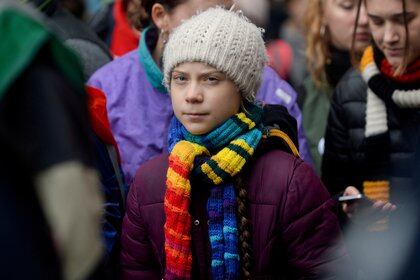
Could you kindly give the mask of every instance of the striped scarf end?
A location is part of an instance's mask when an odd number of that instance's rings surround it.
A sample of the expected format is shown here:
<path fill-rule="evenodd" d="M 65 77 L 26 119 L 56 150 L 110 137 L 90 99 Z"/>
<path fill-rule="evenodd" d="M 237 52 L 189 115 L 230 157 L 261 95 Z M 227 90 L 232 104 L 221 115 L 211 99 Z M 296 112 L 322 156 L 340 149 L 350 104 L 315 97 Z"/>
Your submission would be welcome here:
<path fill-rule="evenodd" d="M 224 265 L 224 261 L 223 260 L 219 260 L 215 259 L 211 261 L 211 265 L 213 268 L 222 266 Z"/>
<path fill-rule="evenodd" d="M 226 252 L 225 254 L 224 252 L 224 259 L 227 260 L 232 260 L 239 261 L 240 259 L 239 254 L 235 253 L 230 253 Z"/>

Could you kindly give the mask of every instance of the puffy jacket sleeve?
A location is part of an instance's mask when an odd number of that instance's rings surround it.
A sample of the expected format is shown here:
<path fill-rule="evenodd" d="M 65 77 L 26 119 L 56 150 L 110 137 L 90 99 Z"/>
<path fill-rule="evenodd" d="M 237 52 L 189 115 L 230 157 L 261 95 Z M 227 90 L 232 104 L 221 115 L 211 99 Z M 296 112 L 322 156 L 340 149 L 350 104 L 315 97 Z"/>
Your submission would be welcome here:
<path fill-rule="evenodd" d="M 288 188 L 287 196 L 282 216 L 283 226 L 283 239 L 292 279 L 326 279 L 337 278 L 341 279 L 349 277 L 349 273 L 352 269 L 349 257 L 343 243 L 339 223 L 337 218 L 333 210 L 335 203 L 330 197 L 327 191 L 311 167 L 305 163 L 301 162 L 296 166 Z"/>
<path fill-rule="evenodd" d="M 149 240 L 147 229 L 141 214 L 138 197 L 138 188 L 137 181 L 134 180 L 129 192 L 127 200 L 127 207 L 125 216 L 123 221 L 121 243 L 121 256 L 122 278 L 126 280 L 135 279 L 137 280 L 142 279 L 161 279 L 159 264 L 154 261 L 156 258 L 152 245 Z"/>
<path fill-rule="evenodd" d="M 358 96 L 359 86 L 362 81 L 357 72 L 353 70 L 345 75 L 335 89 L 333 95 L 327 125 L 325 137 L 325 149 L 322 161 L 322 180 L 329 191 L 331 195 L 335 195 L 344 190 L 349 185 L 358 184 L 355 180 L 355 167 L 352 167 L 350 139 L 348 124 L 349 118 L 347 115 L 344 107 L 346 103 L 350 104 L 353 100 L 349 98 L 350 94 Z"/>

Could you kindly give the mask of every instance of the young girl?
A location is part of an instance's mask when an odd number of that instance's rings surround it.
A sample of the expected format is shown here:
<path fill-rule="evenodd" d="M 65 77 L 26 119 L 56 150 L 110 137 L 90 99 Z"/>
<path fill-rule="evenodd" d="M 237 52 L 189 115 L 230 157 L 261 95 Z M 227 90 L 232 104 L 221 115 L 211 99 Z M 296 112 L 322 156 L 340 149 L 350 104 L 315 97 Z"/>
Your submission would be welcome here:
<path fill-rule="evenodd" d="M 212 8 L 190 19 L 176 29 L 169 39 L 163 57 L 165 83 L 169 90 L 175 115 L 169 130 L 168 153 L 158 156 L 141 166 L 137 172 L 129 193 L 122 237 L 122 259 L 123 279 L 247 279 L 312 278 L 335 275 L 335 267 L 350 267 L 347 263 L 347 255 L 341 244 L 338 221 L 330 208 L 332 203 L 327 192 L 309 165 L 298 158 L 279 149 L 264 150 L 263 137 L 271 135 L 262 125 L 262 108 L 255 103 L 255 96 L 261 82 L 263 69 L 266 59 L 264 45 L 260 30 L 237 13 L 219 8 Z"/>
<path fill-rule="evenodd" d="M 163 51 L 169 35 L 180 23 L 200 11 L 219 5 L 231 6 L 232 0 L 142 0 L 141 4 L 147 14 L 147 18 L 142 18 L 143 26 L 149 23 L 148 27 L 143 30 L 138 49 L 128 53 L 99 69 L 88 81 L 88 91 L 102 94 L 104 108 L 99 108 L 106 112 L 107 119 L 103 121 L 109 124 L 118 146 L 122 160 L 122 166 L 126 182 L 131 182 L 139 166 L 143 163 L 166 150 L 166 137 L 173 114 L 170 98 L 166 89 L 163 85 L 162 60 Z M 310 161 L 306 140 L 303 133 L 301 123 L 301 115 L 296 102 L 296 93 L 285 81 L 281 80 L 271 68 L 267 67 L 264 70 L 264 79 L 257 95 L 257 99 L 266 103 L 284 105 L 293 117 L 297 118 L 299 131 L 299 149 L 301 157 L 305 160 Z"/>
<path fill-rule="evenodd" d="M 362 2 L 368 14 L 370 28 L 375 43 L 365 50 L 360 65 L 360 73 L 356 71 L 349 73 L 337 87 L 333 99 L 326 135 L 326 149 L 323 161 L 323 179 L 330 191 L 335 194 L 348 186 L 353 185 L 373 198 L 386 201 L 390 199 L 398 203 L 398 196 L 410 190 L 412 161 L 415 147 L 413 144 L 420 125 L 419 113 L 420 103 L 420 0 L 367 0 Z"/>

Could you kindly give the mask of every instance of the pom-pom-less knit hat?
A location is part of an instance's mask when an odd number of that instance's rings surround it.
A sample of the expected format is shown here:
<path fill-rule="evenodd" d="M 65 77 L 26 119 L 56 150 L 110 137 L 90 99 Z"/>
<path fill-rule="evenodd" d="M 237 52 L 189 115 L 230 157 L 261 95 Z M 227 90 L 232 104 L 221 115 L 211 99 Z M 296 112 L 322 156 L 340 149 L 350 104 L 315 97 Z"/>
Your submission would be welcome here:
<path fill-rule="evenodd" d="M 250 102 L 254 101 L 257 91 L 261 83 L 262 77 L 262 71 L 267 59 L 261 29 L 250 22 L 240 13 L 227 10 L 221 7 L 211 8 L 187 20 L 172 32 L 166 45 L 163 56 L 164 82 L 165 86 L 169 89 L 171 73 L 175 67 L 184 62 L 202 62 L 207 64 L 226 74 L 238 87 L 243 97 Z"/>

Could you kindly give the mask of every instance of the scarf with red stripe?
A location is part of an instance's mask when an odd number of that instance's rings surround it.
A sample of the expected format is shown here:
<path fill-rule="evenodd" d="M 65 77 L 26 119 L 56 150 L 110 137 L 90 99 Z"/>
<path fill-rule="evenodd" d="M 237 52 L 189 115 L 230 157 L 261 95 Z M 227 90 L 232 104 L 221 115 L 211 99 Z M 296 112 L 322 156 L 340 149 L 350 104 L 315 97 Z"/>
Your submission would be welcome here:
<path fill-rule="evenodd" d="M 239 257 L 237 245 L 236 206 L 236 197 L 233 186 L 226 181 L 239 173 L 253 154 L 261 139 L 262 135 L 261 128 L 262 108 L 252 105 L 247 108 L 247 114 L 242 112 L 233 116 L 220 126 L 209 133 L 204 135 L 191 135 L 175 117 L 172 122 L 169 134 L 169 166 L 167 174 L 167 188 L 164 203 L 166 218 L 165 229 L 165 240 L 166 268 L 165 279 L 190 279 L 192 267 L 191 236 L 190 230 L 192 221 L 189 212 L 191 197 L 190 175 L 197 176 L 200 180 L 212 184 L 211 194 L 207 204 L 207 208 L 209 219 L 209 235 L 212 252 L 211 257 L 212 275 L 214 279 L 237 279 L 239 274 Z M 206 156 L 208 159 L 194 167 L 196 156 Z"/>

